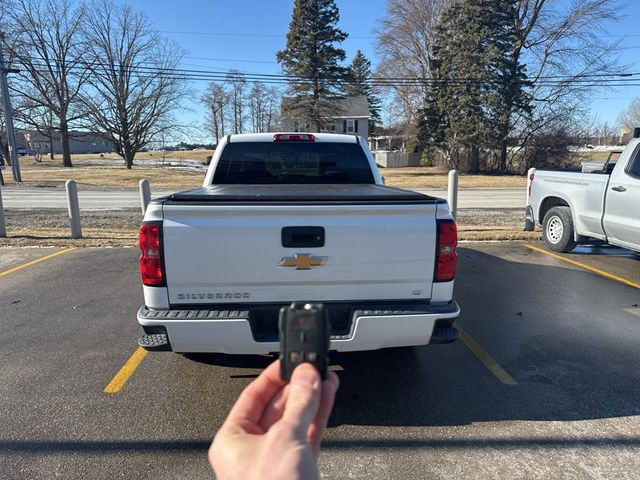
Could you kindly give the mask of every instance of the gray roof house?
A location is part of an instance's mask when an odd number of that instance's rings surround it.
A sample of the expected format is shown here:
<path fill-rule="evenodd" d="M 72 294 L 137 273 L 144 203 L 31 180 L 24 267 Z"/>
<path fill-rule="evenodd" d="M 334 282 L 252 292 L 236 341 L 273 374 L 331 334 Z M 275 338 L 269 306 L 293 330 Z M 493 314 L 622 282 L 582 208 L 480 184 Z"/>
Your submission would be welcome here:
<path fill-rule="evenodd" d="M 88 132 L 74 131 L 69 131 L 70 137 L 69 145 L 71 154 L 83 154 L 88 153 L 92 154 L 105 153 L 110 153 L 115 151 L 113 144 L 103 137 L 92 134 Z M 62 147 L 59 133 L 54 133 L 52 144 L 48 137 L 36 131 L 18 131 L 16 135 L 19 145 L 26 149 L 28 154 L 39 153 L 44 154 L 49 153 L 50 149 L 53 148 L 53 154 L 62 154 Z"/>
<path fill-rule="evenodd" d="M 368 101 L 366 96 L 349 96 L 351 97 L 335 98 L 336 105 L 335 114 L 330 116 L 328 124 L 322 131 L 328 133 L 336 133 L 358 135 L 367 139 L 369 134 L 368 129 L 370 115 Z M 283 131 L 304 131 L 315 130 L 315 128 L 308 119 L 300 118 L 295 115 L 291 110 L 289 106 L 292 100 L 290 97 L 283 97 L 281 107 L 281 126 Z"/>

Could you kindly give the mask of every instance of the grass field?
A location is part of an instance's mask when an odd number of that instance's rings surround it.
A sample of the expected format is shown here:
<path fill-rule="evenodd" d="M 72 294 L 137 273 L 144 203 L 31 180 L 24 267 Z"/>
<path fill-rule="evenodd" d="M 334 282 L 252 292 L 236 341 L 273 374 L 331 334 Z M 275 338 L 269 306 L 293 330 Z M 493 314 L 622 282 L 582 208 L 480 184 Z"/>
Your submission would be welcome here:
<path fill-rule="evenodd" d="M 411 167 L 409 168 L 396 168 L 380 169 L 381 174 L 384 176 L 387 185 L 402 188 L 421 189 L 419 188 L 436 189 L 446 189 L 448 184 L 448 178 L 447 171 L 437 167 Z M 461 174 L 459 177 L 459 188 L 522 188 L 526 187 L 526 176 L 504 175 L 475 175 Z"/>
<path fill-rule="evenodd" d="M 141 179 L 147 179 L 153 188 L 160 189 L 176 190 L 194 188 L 202 185 L 203 177 L 203 172 L 167 167 L 136 168 L 129 170 L 124 168 L 100 167 L 76 167 L 72 168 L 52 167 L 45 168 L 22 169 L 23 186 L 53 187 L 62 186 L 69 179 L 73 179 L 81 185 L 100 187 L 136 189 Z M 4 178 L 8 185 L 13 183 L 11 179 Z"/>
<path fill-rule="evenodd" d="M 61 166 L 61 160 L 46 159 L 36 164 L 31 158 L 24 157 L 20 163 L 23 182 L 24 186 L 62 186 L 66 180 L 73 179 L 81 185 L 114 188 L 137 188 L 140 179 L 147 179 L 154 189 L 185 189 L 200 186 L 203 179 L 203 172 L 190 168 L 183 168 L 176 166 L 151 165 L 149 160 L 160 160 L 156 158 L 140 158 L 141 163 L 128 170 L 124 166 L 121 160 L 103 157 L 83 155 L 73 160 L 75 167 L 67 168 Z M 380 169 L 388 185 L 401 188 L 422 189 L 446 189 L 448 180 L 446 170 L 435 167 L 417 167 L 413 168 L 396 168 Z M 527 185 L 525 176 L 503 175 L 463 175 L 459 177 L 459 188 L 523 188 Z M 205 152 L 170 152 L 174 154 L 181 154 L 182 158 L 174 157 L 165 161 L 179 162 L 186 160 L 202 161 L 202 159 L 192 158 L 186 154 L 201 154 Z M 5 181 L 9 186 L 13 183 L 9 167 L 5 171 Z"/>
<path fill-rule="evenodd" d="M 20 163 L 23 186 L 53 187 L 62 186 L 69 179 L 74 179 L 78 184 L 96 187 L 121 188 L 137 188 L 140 179 L 147 179 L 154 188 L 179 190 L 197 187 L 202 184 L 204 172 L 189 168 L 183 168 L 172 166 L 153 165 L 148 161 L 153 160 L 162 161 L 162 158 L 143 158 L 158 152 L 140 153 L 141 158 L 135 161 L 143 161 L 142 166 L 136 165 L 129 170 L 124 167 L 124 161 L 115 154 L 101 158 L 95 155 L 72 155 L 73 168 L 63 167 L 61 158 L 57 157 L 53 160 L 47 158 L 37 164 L 31 157 L 23 157 Z M 211 151 L 201 152 L 169 152 L 173 155 L 170 161 L 167 157 L 166 162 L 178 160 L 192 160 L 203 162 L 205 158 L 193 158 L 197 153 L 199 157 L 205 157 L 204 152 L 211 156 Z M 4 172 L 5 183 L 9 185 L 14 184 L 9 166 Z M 190 158 L 185 154 L 191 154 Z"/>
<path fill-rule="evenodd" d="M 138 154 L 131 170 L 124 169 L 124 161 L 115 154 L 105 154 L 101 157 L 93 154 L 72 155 L 73 168 L 63 168 L 60 154 L 55 159 L 43 158 L 42 162 L 36 163 L 32 157 L 22 157 L 20 162 L 24 185 L 29 186 L 62 186 L 67 179 L 74 179 L 81 185 L 114 188 L 137 188 L 140 179 L 147 179 L 153 188 L 175 190 L 198 187 L 202 184 L 203 173 L 192 167 L 205 163 L 212 150 L 200 151 L 164 152 L 142 152 Z M 413 167 L 411 168 L 380 168 L 388 186 L 413 189 L 447 189 L 447 170 L 436 167 Z M 469 189 L 494 188 L 526 188 L 526 175 L 475 175 L 461 174 L 459 178 L 459 187 Z M 595 161 L 605 161 L 609 152 L 597 151 L 581 152 L 576 162 L 584 160 Z M 4 173 L 6 184 L 13 184 L 8 166 Z M 183 163 L 192 168 L 180 168 L 178 164 Z M 162 161 L 167 164 L 171 162 L 178 165 L 162 165 Z"/>
<path fill-rule="evenodd" d="M 136 154 L 135 160 L 161 160 L 164 158 L 167 160 L 171 159 L 176 160 L 190 160 L 205 161 L 207 157 L 213 155 L 214 150 L 202 150 L 198 151 L 181 151 L 161 152 L 157 151 L 151 152 L 140 152 Z M 106 153 L 101 157 L 95 154 L 75 154 L 71 156 L 73 163 L 81 163 L 98 158 L 117 160 L 123 163 L 124 162 L 121 157 L 114 153 Z M 43 159 L 43 161 L 49 162 L 62 163 L 62 155 L 57 155 L 55 160 Z"/>

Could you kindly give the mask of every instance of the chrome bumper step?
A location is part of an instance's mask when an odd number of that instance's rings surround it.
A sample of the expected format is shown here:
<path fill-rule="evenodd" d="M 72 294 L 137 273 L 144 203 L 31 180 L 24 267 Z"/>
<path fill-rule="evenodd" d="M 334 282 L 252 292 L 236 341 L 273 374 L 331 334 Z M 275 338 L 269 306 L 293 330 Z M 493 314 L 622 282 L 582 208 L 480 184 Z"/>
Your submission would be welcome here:
<path fill-rule="evenodd" d="M 148 351 L 171 351 L 171 347 L 166 334 L 143 334 L 138 340 L 138 345 Z"/>

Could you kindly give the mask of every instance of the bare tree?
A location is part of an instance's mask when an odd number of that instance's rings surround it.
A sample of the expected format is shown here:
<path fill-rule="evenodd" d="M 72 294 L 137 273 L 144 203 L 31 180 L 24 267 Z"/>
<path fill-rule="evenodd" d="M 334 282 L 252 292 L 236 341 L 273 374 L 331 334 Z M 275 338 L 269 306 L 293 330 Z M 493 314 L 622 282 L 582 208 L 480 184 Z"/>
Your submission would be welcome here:
<path fill-rule="evenodd" d="M 4 120 L 4 115 L 1 108 L 0 110 L 0 155 L 4 158 L 7 165 L 11 165 L 11 159 L 9 153 L 8 142 L 5 123 Z"/>
<path fill-rule="evenodd" d="M 618 140 L 615 128 L 608 123 L 607 121 L 603 121 L 595 126 L 595 131 L 598 145 L 615 145 Z"/>
<path fill-rule="evenodd" d="M 68 0 L 16 0 L 10 14 L 15 30 L 10 49 L 10 53 L 21 72 L 13 88 L 20 97 L 19 102 L 26 107 L 23 111 L 20 120 L 30 126 L 40 129 L 39 119 L 43 109 L 49 110 L 57 121 L 56 129 L 60 135 L 64 166 L 72 167 L 69 140 L 69 130 L 71 125 L 84 116 L 78 107 L 81 91 L 89 76 L 81 34 L 86 18 L 86 10 L 83 4 L 75 6 Z"/>
<path fill-rule="evenodd" d="M 55 120 L 52 110 L 45 106 L 38 104 L 27 98 L 21 97 L 17 105 L 14 114 L 17 121 L 27 130 L 31 130 L 36 132 L 42 137 L 46 138 L 49 146 L 48 153 L 50 159 L 54 160 L 54 151 L 53 144 L 55 138 L 60 136 L 57 123 Z M 39 147 L 40 152 L 44 152 L 45 149 Z"/>
<path fill-rule="evenodd" d="M 617 120 L 620 127 L 628 129 L 632 131 L 635 128 L 640 126 L 640 98 L 635 98 L 632 102 L 626 110 L 625 110 L 619 115 Z"/>
<path fill-rule="evenodd" d="M 560 0 L 515 0 L 517 14 L 514 19 L 513 29 L 516 37 L 513 47 L 512 58 L 514 64 L 526 64 L 528 77 L 533 83 L 531 90 L 533 114 L 526 118 L 516 114 L 507 115 L 511 136 L 517 136 L 523 146 L 538 134 L 548 135 L 556 129 L 566 130 L 567 122 L 584 115 L 588 102 L 588 93 L 601 84 L 601 79 L 620 71 L 616 54 L 617 42 L 610 42 L 606 36 L 606 26 L 618 18 L 618 0 L 586 0 L 567 2 Z M 378 77 L 401 77 L 419 81 L 407 82 L 391 82 L 393 92 L 402 109 L 402 116 L 411 124 L 415 124 L 415 113 L 423 104 L 426 92 L 424 81 L 430 78 L 429 63 L 432 50 L 435 27 L 444 8 L 455 3 L 455 0 L 388 0 L 386 15 L 378 32 L 378 47 L 380 62 L 377 73 Z M 500 158 L 499 163 L 504 166 L 506 158 Z M 504 147 L 501 157 L 508 151 Z M 505 105 L 505 110 L 509 111 L 509 105 Z"/>
<path fill-rule="evenodd" d="M 269 87 L 261 83 L 255 83 L 252 87 L 248 95 L 248 105 L 249 115 L 251 119 L 253 131 L 257 133 L 268 132 L 273 131 L 277 122 L 277 115 L 279 92 L 275 87 Z"/>
<path fill-rule="evenodd" d="M 245 96 L 247 83 L 244 74 L 238 70 L 230 70 L 226 77 L 231 86 L 230 99 L 232 111 L 231 120 L 232 118 L 232 126 L 233 133 L 243 133 L 245 117 Z"/>
<path fill-rule="evenodd" d="M 207 126 L 214 138 L 216 144 L 226 135 L 226 128 L 225 119 L 229 104 L 229 95 L 223 85 L 211 82 L 202 98 L 207 110 Z"/>
<path fill-rule="evenodd" d="M 376 76 L 391 78 L 407 78 L 415 82 L 391 82 L 387 88 L 391 90 L 395 102 L 400 108 L 400 117 L 393 118 L 393 123 L 413 125 L 415 133 L 416 113 L 423 105 L 427 90 L 426 84 L 419 81 L 430 78 L 430 59 L 433 45 L 435 29 L 443 9 L 454 1 L 452 0 L 388 0 L 385 15 L 377 32 L 377 42 L 379 61 Z"/>
<path fill-rule="evenodd" d="M 251 120 L 253 132 L 260 133 L 264 131 L 264 121 L 266 97 L 266 88 L 264 84 L 256 83 L 251 88 L 248 97 L 248 109 Z"/>
<path fill-rule="evenodd" d="M 280 103 L 282 96 L 282 92 L 275 86 L 267 87 L 266 99 L 267 97 L 266 107 L 266 111 L 265 113 L 263 131 L 270 132 L 277 130 L 280 122 Z"/>
<path fill-rule="evenodd" d="M 90 5 L 91 14 L 87 17 L 85 30 L 86 48 L 85 56 L 92 64 L 92 74 L 89 81 L 91 87 L 83 102 L 91 121 L 92 130 L 112 142 L 118 155 L 124 159 L 127 168 L 131 169 L 136 153 L 153 139 L 177 128 L 172 115 L 179 107 L 186 94 L 185 81 L 175 70 L 182 57 L 183 53 L 175 44 L 164 39 L 152 29 L 147 18 L 129 6 L 119 6 L 108 0 L 99 0 Z"/>
<path fill-rule="evenodd" d="M 0 108 L 0 153 L 7 165 L 11 165 L 11 161 L 9 153 L 7 134 L 4 119 L 4 112 L 2 108 Z M 8 18 L 8 11 L 10 10 L 8 2 L 0 2 L 0 25 L 6 25 L 9 23 Z M 0 180 L 2 180 L 2 173 L 0 170 Z M 10 64 L 10 59 L 5 59 L 5 63 L 8 60 Z"/>
<path fill-rule="evenodd" d="M 528 123 L 514 117 L 512 127 L 524 139 L 524 143 L 539 131 L 547 130 L 554 122 L 565 126 L 569 120 L 584 116 L 588 101 L 588 93 L 601 83 L 599 79 L 620 72 L 616 51 L 619 42 L 607 41 L 605 27 L 618 19 L 618 4 L 616 0 L 585 0 L 567 3 L 559 0 L 517 0 L 518 14 L 514 24 L 518 39 L 514 47 L 513 56 L 517 59 L 522 58 L 533 84 L 532 94 L 534 103 L 534 114 Z"/>

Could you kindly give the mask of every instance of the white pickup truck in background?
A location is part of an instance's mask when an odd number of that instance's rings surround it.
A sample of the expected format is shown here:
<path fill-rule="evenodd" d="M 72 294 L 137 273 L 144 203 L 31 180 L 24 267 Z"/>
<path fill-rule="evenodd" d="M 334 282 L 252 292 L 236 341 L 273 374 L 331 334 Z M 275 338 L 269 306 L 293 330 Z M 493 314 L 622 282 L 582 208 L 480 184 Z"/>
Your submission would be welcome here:
<path fill-rule="evenodd" d="M 350 135 L 292 133 L 229 135 L 218 145 L 201 188 L 175 194 L 150 202 L 140 231 L 141 267 L 145 303 L 136 315 L 144 333 L 138 344 L 149 350 L 171 350 L 177 352 L 218 352 L 236 354 L 266 354 L 278 351 L 278 312 L 281 307 L 295 301 L 323 302 L 328 310 L 332 329 L 331 350 L 351 351 L 452 342 L 458 337 L 453 323 L 460 313 L 453 296 L 456 261 L 457 230 L 445 200 L 385 186 L 364 138 Z"/>
<path fill-rule="evenodd" d="M 598 170 L 593 170 L 589 173 L 567 172 L 559 172 L 536 170 L 530 171 L 528 199 L 525 222 L 525 230 L 533 231 L 536 223 L 541 223 L 544 241 L 551 250 L 562 252 L 572 251 L 578 243 L 585 243 L 594 239 L 640 252 L 640 137 L 640 129 L 636 129 L 636 133 L 616 162 L 609 160 Z"/>

